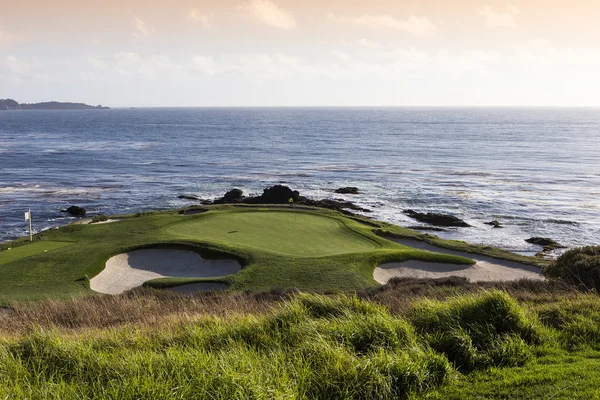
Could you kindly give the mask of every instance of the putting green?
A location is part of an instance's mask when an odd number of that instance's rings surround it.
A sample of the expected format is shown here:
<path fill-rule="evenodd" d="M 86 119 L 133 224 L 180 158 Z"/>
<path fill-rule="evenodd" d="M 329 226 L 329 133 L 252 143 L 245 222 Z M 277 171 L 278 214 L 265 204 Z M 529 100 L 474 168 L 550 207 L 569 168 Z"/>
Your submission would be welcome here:
<path fill-rule="evenodd" d="M 70 242 L 43 241 L 39 241 L 24 245 L 8 250 L 4 250 L 0 252 L 0 264 L 4 264 L 48 251 L 74 244 Z"/>
<path fill-rule="evenodd" d="M 315 257 L 357 252 L 367 251 L 380 247 L 376 242 L 351 229 L 339 219 L 302 212 L 270 211 L 272 212 L 239 212 L 223 213 L 212 215 L 208 214 L 196 219 L 173 225 L 167 229 L 170 234 L 183 235 L 199 239 L 223 242 L 251 247 L 272 252 L 300 257 Z"/>

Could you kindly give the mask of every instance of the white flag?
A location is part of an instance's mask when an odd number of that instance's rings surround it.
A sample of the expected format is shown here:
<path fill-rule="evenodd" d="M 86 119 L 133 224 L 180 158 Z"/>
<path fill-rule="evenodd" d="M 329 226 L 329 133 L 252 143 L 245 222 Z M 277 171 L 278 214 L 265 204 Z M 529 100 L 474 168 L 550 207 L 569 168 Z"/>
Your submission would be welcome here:
<path fill-rule="evenodd" d="M 29 211 L 27 212 L 25 212 L 25 220 L 30 220 L 31 216 Z"/>

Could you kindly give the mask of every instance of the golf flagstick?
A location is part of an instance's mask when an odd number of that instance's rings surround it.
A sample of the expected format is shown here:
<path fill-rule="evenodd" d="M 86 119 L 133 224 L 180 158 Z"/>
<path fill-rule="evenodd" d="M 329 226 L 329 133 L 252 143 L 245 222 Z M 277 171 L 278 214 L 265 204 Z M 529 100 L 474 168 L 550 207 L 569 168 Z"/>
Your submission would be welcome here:
<path fill-rule="evenodd" d="M 31 215 L 31 211 L 29 208 L 28 212 L 25 212 L 25 218 L 26 222 L 28 219 L 29 223 L 29 231 L 30 241 L 32 241 L 32 224 Z"/>

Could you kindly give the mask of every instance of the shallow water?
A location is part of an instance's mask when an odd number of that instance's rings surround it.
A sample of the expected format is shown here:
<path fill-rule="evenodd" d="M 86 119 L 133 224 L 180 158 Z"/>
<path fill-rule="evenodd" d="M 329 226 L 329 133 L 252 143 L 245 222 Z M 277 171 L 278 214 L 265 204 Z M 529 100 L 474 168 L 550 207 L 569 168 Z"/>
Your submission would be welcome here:
<path fill-rule="evenodd" d="M 328 197 L 350 199 L 372 210 L 371 217 L 405 225 L 417 225 L 400 211 L 407 208 L 451 213 L 465 219 L 475 227 L 446 231 L 439 236 L 498 246 L 515 251 L 535 251 L 540 249 L 523 241 L 530 236 L 549 236 L 569 246 L 600 244 L 600 109 L 531 109 L 325 108 L 251 109 L 234 108 L 228 109 L 129 109 L 78 111 L 38 111 L 0 112 L 0 242 L 27 234 L 23 213 L 31 207 L 35 230 L 47 229 L 73 220 L 58 211 L 73 204 L 85 207 L 91 216 L 190 205 L 189 201 L 177 199 L 179 194 L 192 194 L 204 198 L 215 198 L 234 186 L 256 195 L 267 185 L 285 183 L 311 198 Z M 334 188 L 349 185 L 360 187 L 362 195 L 334 195 Z M 482 223 L 497 218 L 506 226 L 496 230 Z"/>

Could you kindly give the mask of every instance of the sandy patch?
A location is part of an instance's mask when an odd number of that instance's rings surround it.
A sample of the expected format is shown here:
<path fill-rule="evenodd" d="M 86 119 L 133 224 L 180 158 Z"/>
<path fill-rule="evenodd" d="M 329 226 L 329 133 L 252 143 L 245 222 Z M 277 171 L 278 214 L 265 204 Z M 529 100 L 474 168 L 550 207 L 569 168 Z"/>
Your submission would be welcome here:
<path fill-rule="evenodd" d="M 408 261 L 400 263 L 391 263 L 380 265 L 374 272 L 374 278 L 379 284 L 384 284 L 394 277 L 429 278 L 441 278 L 453 276 L 465 277 L 472 282 L 491 281 L 510 281 L 522 279 L 544 280 L 540 268 L 516 262 L 498 259 L 481 255 L 459 252 L 440 248 L 417 240 L 386 237 L 387 239 L 403 245 L 429 251 L 448 254 L 456 255 L 476 260 L 476 265 L 459 265 L 439 263 L 431 263 L 419 261 Z"/>
<path fill-rule="evenodd" d="M 146 281 L 159 278 L 170 277 L 201 278 L 226 276 L 241 270 L 241 266 L 236 260 L 205 260 L 198 253 L 188 250 L 166 249 L 144 249 L 120 254 L 109 259 L 106 263 L 105 269 L 99 274 L 90 280 L 91 289 L 98 292 L 108 294 L 119 294 L 136 287 L 140 286 Z"/>

